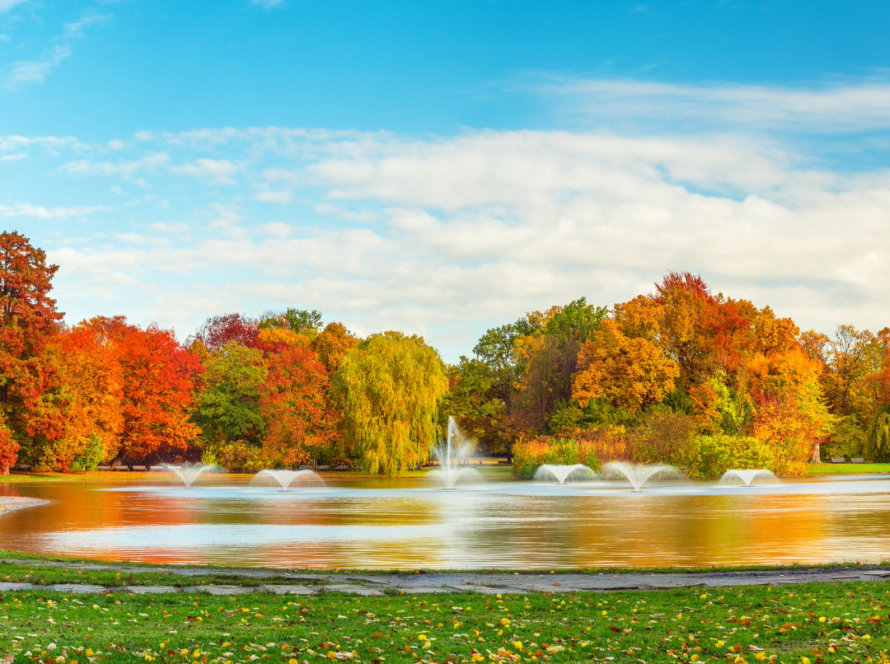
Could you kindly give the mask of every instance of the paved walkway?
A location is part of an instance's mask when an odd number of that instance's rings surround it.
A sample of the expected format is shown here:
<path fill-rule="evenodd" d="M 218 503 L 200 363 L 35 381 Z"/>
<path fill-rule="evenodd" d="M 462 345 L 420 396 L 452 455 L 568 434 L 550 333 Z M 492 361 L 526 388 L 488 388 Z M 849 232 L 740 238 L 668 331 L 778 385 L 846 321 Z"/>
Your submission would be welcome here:
<path fill-rule="evenodd" d="M 773 586 L 838 581 L 880 582 L 890 579 L 890 567 L 861 566 L 851 567 L 803 568 L 729 572 L 589 574 L 567 573 L 547 574 L 437 572 L 413 574 L 302 574 L 260 569 L 231 569 L 188 567 L 140 567 L 29 560 L 8 560 L 2 562 L 37 568 L 62 568 L 71 570 L 119 572 L 123 574 L 162 573 L 184 578 L 211 575 L 223 575 L 257 581 L 256 585 L 138 586 L 109 587 L 77 584 L 37 585 L 26 583 L 0 583 L 0 592 L 38 590 L 91 594 L 111 592 L 142 594 L 177 593 L 205 593 L 228 596 L 257 592 L 285 595 L 317 595 L 333 591 L 368 596 L 443 593 L 505 593 L 516 594 L 542 592 L 557 593 L 635 591 L 687 588 L 712 588 L 750 586 Z M 264 584 L 263 579 L 275 580 Z"/>

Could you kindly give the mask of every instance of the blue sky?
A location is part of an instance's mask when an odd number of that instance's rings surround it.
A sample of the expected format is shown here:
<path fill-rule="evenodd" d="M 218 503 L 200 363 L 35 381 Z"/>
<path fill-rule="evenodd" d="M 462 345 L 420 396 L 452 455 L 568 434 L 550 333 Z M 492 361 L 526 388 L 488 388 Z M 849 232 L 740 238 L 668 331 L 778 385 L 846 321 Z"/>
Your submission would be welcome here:
<path fill-rule="evenodd" d="M 581 296 L 607 306 L 645 290 L 668 269 L 699 271 L 717 289 L 794 317 L 803 327 L 829 331 L 840 321 L 874 329 L 890 324 L 887 238 L 890 180 L 886 169 L 890 112 L 890 49 L 885 45 L 890 6 L 874 2 L 376 2 L 220 0 L 214 3 L 0 0 L 0 218 L 5 228 L 24 232 L 58 264 L 57 297 L 70 322 L 98 314 L 124 314 L 137 323 L 174 327 L 182 339 L 208 315 L 238 310 L 249 314 L 287 306 L 317 308 L 362 334 L 390 327 L 423 334 L 451 360 L 469 350 L 484 328 Z"/>

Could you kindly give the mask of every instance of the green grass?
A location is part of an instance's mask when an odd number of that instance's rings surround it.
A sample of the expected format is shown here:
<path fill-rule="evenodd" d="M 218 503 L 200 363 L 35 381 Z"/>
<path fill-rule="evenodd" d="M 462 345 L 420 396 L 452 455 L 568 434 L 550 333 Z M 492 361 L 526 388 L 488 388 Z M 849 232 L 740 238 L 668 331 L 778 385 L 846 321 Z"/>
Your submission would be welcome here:
<path fill-rule="evenodd" d="M 821 475 L 854 474 L 890 473 L 890 463 L 852 464 L 836 464 L 825 463 L 821 464 L 812 464 L 808 466 L 806 475 Z"/>
<path fill-rule="evenodd" d="M 273 663 L 338 661 L 347 659 L 375 664 L 422 661 L 453 662 L 525 661 L 638 663 L 711 661 L 728 662 L 772 661 L 802 663 L 887 661 L 890 595 L 881 583 L 834 583 L 787 587 L 564 595 L 548 594 L 489 596 L 461 594 L 362 598 L 333 594 L 309 598 L 261 596 L 221 597 L 201 595 L 136 596 L 121 594 L 82 596 L 43 592 L 9 593 L 0 597 L 0 661 L 43 663 L 87 664 L 121 662 L 195 663 L 208 664 L 263 662 Z"/>

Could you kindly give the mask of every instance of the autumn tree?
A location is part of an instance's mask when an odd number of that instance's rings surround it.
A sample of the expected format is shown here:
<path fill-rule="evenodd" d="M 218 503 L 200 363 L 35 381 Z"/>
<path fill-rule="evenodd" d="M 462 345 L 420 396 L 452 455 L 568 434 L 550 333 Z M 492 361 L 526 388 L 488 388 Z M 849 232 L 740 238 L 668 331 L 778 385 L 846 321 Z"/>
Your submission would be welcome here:
<path fill-rule="evenodd" d="M 96 329 L 84 322 L 57 335 L 51 345 L 51 356 L 58 365 L 58 374 L 68 401 L 63 416 L 64 430 L 57 440 L 45 441 L 30 455 L 36 467 L 64 471 L 80 471 L 93 469 L 105 459 L 115 458 L 119 447 L 119 436 L 123 423 L 123 372 L 117 356 L 116 341 L 98 333 Z"/>
<path fill-rule="evenodd" d="M 120 454 L 125 459 L 151 462 L 162 459 L 185 459 L 201 431 L 190 419 L 196 377 L 203 369 L 198 358 L 180 345 L 172 332 L 152 325 L 144 329 L 127 324 L 123 317 L 105 318 L 90 319 L 89 324 L 101 334 L 115 341 L 123 378 L 123 421 Z"/>
<path fill-rule="evenodd" d="M 427 345 L 421 337 L 404 335 L 398 332 L 386 332 L 370 336 L 346 355 L 340 368 L 334 376 L 334 387 L 338 402 L 342 408 L 345 433 L 362 459 L 364 469 L 370 473 L 395 474 L 402 468 L 411 468 L 426 461 L 439 433 L 436 424 L 437 403 L 448 389 L 443 363 L 435 350 Z"/>
<path fill-rule="evenodd" d="M 233 341 L 249 347 L 254 346 L 259 328 L 258 321 L 238 313 L 232 313 L 208 318 L 202 327 L 187 341 L 186 345 L 191 346 L 195 341 L 200 342 L 208 352 L 213 352 L 222 348 L 227 344 Z"/>
<path fill-rule="evenodd" d="M 333 322 L 328 324 L 323 331 L 314 338 L 312 344 L 320 360 L 329 373 L 334 373 L 340 366 L 347 353 L 358 344 L 358 339 L 346 329 L 342 323 Z"/>
<path fill-rule="evenodd" d="M 268 377 L 261 387 L 259 405 L 266 429 L 266 434 L 263 441 L 263 457 L 273 464 L 293 467 L 325 452 L 336 435 L 337 415 L 329 405 L 330 379 L 327 371 L 315 352 L 307 342 L 298 342 L 287 347 L 270 359 Z"/>
<path fill-rule="evenodd" d="M 322 313 L 316 310 L 306 310 L 294 308 L 290 308 L 277 312 L 273 311 L 267 312 L 262 316 L 259 325 L 260 329 L 281 328 L 313 338 L 318 334 L 322 325 Z"/>
<path fill-rule="evenodd" d="M 46 264 L 46 252 L 31 246 L 27 238 L 17 232 L 2 232 L 0 236 L 0 367 L 0 418 L 3 422 L 0 432 L 0 474 L 6 474 L 14 463 L 21 439 L 25 437 L 40 436 L 55 440 L 61 432 L 61 407 L 52 400 L 58 384 L 55 373 L 47 361 L 47 347 L 62 318 L 49 295 L 58 266 Z"/>
<path fill-rule="evenodd" d="M 612 320 L 604 320 L 599 331 L 582 346 L 579 358 L 579 368 L 574 380 L 572 395 L 575 400 L 585 404 L 588 400 L 604 398 L 614 405 L 636 414 L 648 406 L 660 402 L 666 394 L 674 390 L 676 380 L 679 375 L 679 367 L 654 343 L 642 337 L 630 338 L 623 334 L 618 323 Z"/>
<path fill-rule="evenodd" d="M 201 429 L 204 446 L 212 450 L 227 443 L 238 442 L 260 446 L 266 425 L 260 410 L 260 393 L 267 379 L 268 371 L 263 354 L 260 350 L 247 347 L 236 341 L 229 341 L 225 346 L 210 353 L 204 364 L 205 369 L 201 377 L 202 388 L 196 396 L 193 421 Z"/>
<path fill-rule="evenodd" d="M 497 388 L 497 373 L 481 360 L 461 356 L 458 365 L 448 367 L 446 372 L 449 383 L 448 393 L 442 398 L 439 411 L 440 417 L 439 424 L 445 431 L 448 416 L 454 417 L 465 436 L 474 441 L 482 448 L 490 453 L 499 453 L 509 451 L 509 436 L 506 425 L 506 411 L 504 402 L 499 396 Z"/>

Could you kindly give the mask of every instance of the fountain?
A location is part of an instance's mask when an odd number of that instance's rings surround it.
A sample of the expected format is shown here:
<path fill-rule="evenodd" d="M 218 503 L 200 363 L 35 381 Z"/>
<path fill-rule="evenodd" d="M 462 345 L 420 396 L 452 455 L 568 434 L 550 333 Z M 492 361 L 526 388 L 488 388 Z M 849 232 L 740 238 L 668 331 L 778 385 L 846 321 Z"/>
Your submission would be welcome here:
<path fill-rule="evenodd" d="M 217 466 L 199 464 L 185 464 L 181 466 L 174 466 L 167 464 L 163 465 L 166 471 L 175 473 L 183 483 L 186 488 L 191 488 L 194 482 L 205 472 L 214 470 Z"/>
<path fill-rule="evenodd" d="M 534 481 L 545 481 L 552 476 L 562 486 L 570 476 L 578 476 L 595 477 L 596 473 L 591 469 L 583 464 L 567 465 L 558 465 L 544 464 L 535 472 Z"/>
<path fill-rule="evenodd" d="M 472 452 L 472 444 L 465 443 L 455 449 L 454 440 L 461 441 L 463 437 L 453 417 L 448 417 L 447 441 L 444 447 L 440 446 L 434 450 L 434 455 L 439 462 L 440 468 L 430 472 L 429 475 L 440 478 L 447 489 L 453 489 L 459 479 L 463 476 L 479 475 L 476 470 L 459 464 L 460 460 L 466 460 Z"/>
<path fill-rule="evenodd" d="M 634 464 L 622 462 L 610 462 L 604 468 L 604 475 L 609 476 L 623 476 L 631 483 L 634 491 L 640 491 L 644 484 L 655 475 L 677 475 L 678 471 L 675 467 L 668 465 L 656 465 Z"/>
<path fill-rule="evenodd" d="M 318 474 L 308 469 L 303 469 L 295 471 L 289 470 L 276 470 L 266 469 L 257 473 L 251 483 L 260 481 L 264 478 L 269 478 L 273 480 L 285 491 L 297 480 L 315 482 L 324 485 L 324 482 Z"/>
<path fill-rule="evenodd" d="M 766 469 L 730 469 L 725 472 L 719 480 L 719 484 L 735 484 L 737 480 L 742 482 L 742 486 L 747 487 L 755 486 L 752 484 L 756 478 L 761 478 L 773 482 L 777 482 L 776 476 L 770 471 Z"/>

